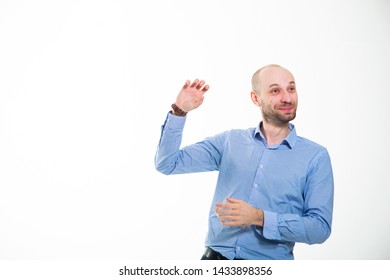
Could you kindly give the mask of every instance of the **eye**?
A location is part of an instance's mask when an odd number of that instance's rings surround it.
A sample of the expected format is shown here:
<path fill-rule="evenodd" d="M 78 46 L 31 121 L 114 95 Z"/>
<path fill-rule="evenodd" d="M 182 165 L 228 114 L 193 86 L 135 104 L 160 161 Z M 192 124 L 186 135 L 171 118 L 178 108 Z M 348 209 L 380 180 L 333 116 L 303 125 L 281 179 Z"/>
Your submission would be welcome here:
<path fill-rule="evenodd" d="M 289 90 L 290 92 L 294 92 L 295 91 L 295 87 L 290 87 Z"/>
<path fill-rule="evenodd" d="M 279 89 L 277 88 L 273 88 L 275 89 L 271 89 L 271 93 L 276 93 L 274 94 L 279 93 Z"/>

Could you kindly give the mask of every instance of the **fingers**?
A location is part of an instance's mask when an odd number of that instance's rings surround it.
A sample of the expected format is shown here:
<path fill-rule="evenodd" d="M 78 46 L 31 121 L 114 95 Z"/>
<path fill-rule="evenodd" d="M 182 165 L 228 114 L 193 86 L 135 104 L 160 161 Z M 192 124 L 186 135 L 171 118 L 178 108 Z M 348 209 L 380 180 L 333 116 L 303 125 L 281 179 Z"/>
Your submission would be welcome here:
<path fill-rule="evenodd" d="M 245 203 L 241 200 L 227 197 L 226 199 L 227 203 L 218 202 L 217 201 L 215 210 L 214 210 L 222 225 L 227 226 L 240 226 L 248 224 L 245 212 Z"/>
<path fill-rule="evenodd" d="M 194 87 L 198 85 L 199 84 L 199 80 L 197 79 L 196 79 L 191 83 L 191 87 Z"/>
<path fill-rule="evenodd" d="M 216 207 L 214 210 L 221 222 L 231 221 L 235 219 L 239 213 L 234 205 L 230 203 L 224 203 L 218 202 L 217 204 L 216 202 Z"/>
<path fill-rule="evenodd" d="M 230 208 L 230 204 L 217 202 L 216 205 L 218 208 Z"/>
<path fill-rule="evenodd" d="M 186 80 L 185 84 L 183 85 L 183 89 L 187 88 L 191 83 L 190 80 Z"/>
<path fill-rule="evenodd" d="M 220 208 L 215 208 L 214 210 L 218 215 L 223 216 L 227 216 L 227 215 L 231 216 L 235 215 L 235 213 L 232 209 Z"/>
<path fill-rule="evenodd" d="M 205 84 L 205 82 L 206 81 L 202 80 L 196 85 L 196 89 L 200 90 Z"/>
<path fill-rule="evenodd" d="M 204 93 L 209 90 L 209 85 L 206 84 L 204 80 L 195 79 L 192 83 L 188 80 L 185 83 L 183 87 L 183 89 L 187 88 L 188 87 L 194 88 L 198 90 L 200 90 Z"/>
<path fill-rule="evenodd" d="M 222 220 L 220 221 L 222 225 L 227 226 L 240 226 L 238 225 L 240 224 L 235 221 L 224 221 Z"/>
<path fill-rule="evenodd" d="M 226 197 L 226 200 L 230 203 L 239 203 L 242 201 L 240 200 L 228 197 Z"/>
<path fill-rule="evenodd" d="M 216 211 L 218 219 L 219 219 L 222 225 L 227 226 L 237 226 L 241 225 L 240 218 L 238 215 L 233 212 L 231 214 L 231 211 Z"/>
<path fill-rule="evenodd" d="M 220 220 L 220 223 L 225 226 L 241 226 L 245 224 L 243 217 L 241 217 L 239 213 L 238 213 L 234 210 L 222 210 L 217 208 L 215 211 L 219 220 Z"/>
<path fill-rule="evenodd" d="M 234 204 L 237 204 L 242 203 L 242 200 L 230 198 L 228 197 L 226 197 L 226 201 L 229 203 L 223 203 L 217 202 L 216 205 L 217 207 L 226 208 L 230 208 L 235 209 Z"/>
<path fill-rule="evenodd" d="M 214 210 L 218 218 L 221 222 L 221 223 L 232 222 L 237 218 L 237 217 L 232 210 L 225 210 L 218 208 L 217 208 Z"/>

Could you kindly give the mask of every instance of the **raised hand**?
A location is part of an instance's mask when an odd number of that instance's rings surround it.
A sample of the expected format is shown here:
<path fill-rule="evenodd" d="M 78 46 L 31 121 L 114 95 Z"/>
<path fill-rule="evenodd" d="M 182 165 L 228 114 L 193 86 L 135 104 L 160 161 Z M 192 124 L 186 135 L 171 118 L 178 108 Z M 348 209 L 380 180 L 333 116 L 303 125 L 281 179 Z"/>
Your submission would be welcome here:
<path fill-rule="evenodd" d="M 188 112 L 197 108 L 203 103 L 204 98 L 204 94 L 208 91 L 209 87 L 204 80 L 195 79 L 192 83 L 188 80 L 186 81 L 178 95 L 175 103 L 183 112 Z"/>

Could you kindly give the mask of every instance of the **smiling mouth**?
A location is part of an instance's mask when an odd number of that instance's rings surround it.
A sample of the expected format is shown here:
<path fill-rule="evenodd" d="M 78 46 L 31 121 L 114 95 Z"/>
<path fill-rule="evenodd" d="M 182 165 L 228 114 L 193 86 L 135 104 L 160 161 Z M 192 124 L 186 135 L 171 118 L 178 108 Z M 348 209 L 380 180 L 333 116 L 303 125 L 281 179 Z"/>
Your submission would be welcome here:
<path fill-rule="evenodd" d="M 293 110 L 293 107 L 280 107 L 277 109 L 284 111 L 289 111 Z"/>

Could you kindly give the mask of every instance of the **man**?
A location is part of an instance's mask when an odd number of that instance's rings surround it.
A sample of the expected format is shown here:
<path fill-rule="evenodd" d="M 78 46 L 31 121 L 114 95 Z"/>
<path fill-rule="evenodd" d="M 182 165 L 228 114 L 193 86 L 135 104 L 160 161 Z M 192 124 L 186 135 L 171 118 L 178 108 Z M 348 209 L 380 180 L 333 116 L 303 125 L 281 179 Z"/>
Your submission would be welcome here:
<path fill-rule="evenodd" d="M 201 259 L 294 259 L 293 250 L 296 241 L 311 244 L 322 243 L 330 236 L 333 210 L 333 177 L 330 159 L 326 148 L 297 135 L 294 125 L 289 122 L 296 117 L 298 99 L 294 77 L 289 71 L 278 65 L 268 65 L 258 70 L 253 76 L 251 98 L 254 104 L 260 108 L 262 120 L 257 127 L 241 130 L 230 130 L 208 138 L 201 142 L 180 149 L 182 134 L 187 113 L 200 106 L 209 87 L 203 80 L 186 81 L 165 121 L 155 159 L 156 169 L 165 174 L 175 174 L 218 170 L 219 174 L 214 196 L 209 215 L 209 228 L 206 241 L 206 251 Z"/>

